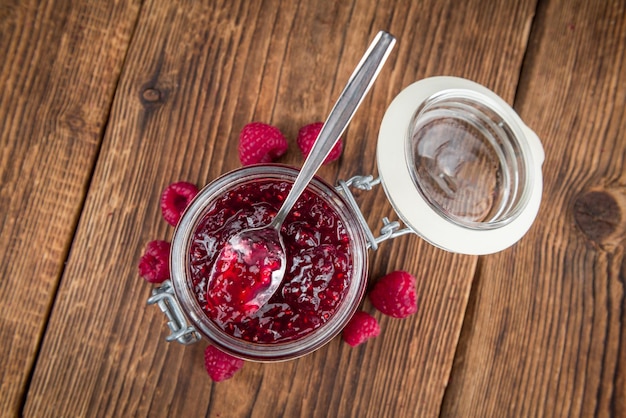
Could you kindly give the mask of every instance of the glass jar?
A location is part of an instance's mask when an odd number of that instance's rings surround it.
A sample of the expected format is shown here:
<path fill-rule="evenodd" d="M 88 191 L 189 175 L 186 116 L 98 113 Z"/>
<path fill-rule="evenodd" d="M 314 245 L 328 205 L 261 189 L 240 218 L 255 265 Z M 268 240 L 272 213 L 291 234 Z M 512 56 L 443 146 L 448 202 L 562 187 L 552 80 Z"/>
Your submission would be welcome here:
<path fill-rule="evenodd" d="M 327 316 L 329 311 L 320 309 L 320 323 L 313 325 L 307 320 L 306 327 L 312 327 L 285 341 L 271 342 L 257 342 L 230 334 L 212 320 L 202 308 L 202 299 L 192 280 L 191 254 L 194 237 L 210 209 L 214 210 L 217 201 L 235 190 L 242 190 L 242 187 L 251 186 L 256 190 L 258 185 L 270 182 L 293 182 L 299 172 L 294 168 L 276 165 L 260 165 L 246 167 L 232 171 L 214 181 L 202 190 L 190 205 L 175 230 L 170 257 L 171 280 L 174 292 L 183 311 L 195 330 L 225 352 L 250 360 L 271 361 L 296 358 L 319 348 L 339 333 L 350 319 L 361 301 L 367 282 L 367 245 L 363 230 L 352 208 L 334 188 L 318 178 L 314 178 L 306 190 L 329 206 L 336 217 L 332 223 L 341 223 L 349 243 L 349 262 L 342 265 L 346 270 L 339 273 L 348 277 L 346 289 L 342 289 L 340 303 L 333 307 L 327 320 L 321 316 Z M 264 323 L 268 320 L 275 320 L 270 312 L 261 316 L 258 323 Z M 292 311 L 299 308 L 292 300 L 290 307 L 283 302 L 276 306 L 288 306 Z M 307 214 L 303 214 L 301 220 L 292 224 L 298 226 L 307 219 Z M 291 273 L 287 271 L 283 284 L 292 280 Z M 283 231 L 290 226 L 289 216 Z M 243 229 L 256 225 L 241 225 Z M 315 248 L 306 254 L 315 254 Z M 328 294 L 321 290 L 320 297 Z M 299 322 L 295 320 L 288 324 L 293 325 Z M 319 306 L 327 301 L 318 301 Z M 301 314 L 297 310 L 293 317 Z M 264 333 L 271 332 L 263 328 Z M 254 327 L 259 326 L 255 320 Z M 299 276 L 298 280 L 306 281 Z M 239 325 L 243 328 L 249 325 Z M 282 291 L 282 286 L 277 293 Z"/>
<path fill-rule="evenodd" d="M 356 176 L 333 187 L 316 177 L 307 189 L 328 204 L 346 228 L 351 256 L 349 285 L 336 309 L 326 322 L 295 339 L 270 343 L 254 342 L 226 332 L 207 316 L 200 303 L 191 278 L 190 265 L 191 242 L 197 228 L 216 199 L 241 185 L 267 180 L 293 182 L 298 173 L 295 169 L 277 165 L 250 166 L 227 173 L 205 187 L 188 207 L 174 233 L 170 260 L 171 280 L 154 290 L 148 302 L 158 304 L 168 318 L 171 334 L 165 339 L 188 344 L 204 337 L 224 351 L 242 358 L 255 361 L 277 361 L 295 358 L 316 350 L 340 333 L 361 302 L 367 283 L 367 250 L 376 250 L 382 241 L 409 233 L 415 233 L 434 245 L 452 252 L 479 255 L 500 251 L 516 243 L 531 226 L 538 212 L 542 191 L 541 165 L 544 158 L 543 149 L 538 138 L 521 120 L 512 108 L 491 91 L 471 81 L 454 77 L 433 77 L 413 84 L 401 92 L 390 105 L 382 121 L 377 146 L 377 165 L 380 177 Z M 384 219 L 378 237 L 370 228 L 351 192 L 351 188 L 368 190 L 378 184 L 382 185 L 399 221 Z"/>

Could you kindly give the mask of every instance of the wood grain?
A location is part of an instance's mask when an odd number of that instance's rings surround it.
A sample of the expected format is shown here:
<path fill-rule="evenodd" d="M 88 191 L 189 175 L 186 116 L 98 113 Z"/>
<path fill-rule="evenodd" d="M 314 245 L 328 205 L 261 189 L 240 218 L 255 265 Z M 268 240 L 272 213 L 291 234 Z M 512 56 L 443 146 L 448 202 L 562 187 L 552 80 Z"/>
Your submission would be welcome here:
<path fill-rule="evenodd" d="M 293 143 L 299 125 L 323 119 L 376 30 L 387 29 L 399 38 L 399 46 L 347 132 L 345 152 L 339 164 L 325 167 L 320 174 L 328 180 L 375 171 L 375 137 L 386 106 L 404 86 L 427 75 L 459 74 L 486 84 L 511 101 L 515 92 L 535 3 L 530 0 L 511 7 L 509 2 L 451 1 L 404 2 L 355 0 L 350 2 L 262 2 L 226 1 L 203 5 L 194 1 L 144 2 L 119 84 L 100 153 L 27 398 L 24 415 L 89 416 L 437 416 L 449 376 L 477 259 L 449 254 L 429 246 L 414 236 L 388 243 L 370 258 L 372 280 L 392 269 L 404 268 L 420 276 L 421 312 L 404 322 L 378 316 L 384 331 L 379 338 L 355 350 L 337 339 L 314 354 L 292 362 L 272 364 L 248 364 L 233 379 L 212 385 L 202 367 L 203 344 L 187 347 L 164 343 L 165 321 L 158 309 L 144 306 L 150 288 L 137 277 L 135 265 L 147 241 L 157 238 L 169 239 L 172 232 L 159 217 L 158 196 L 167 183 L 182 179 L 204 184 L 223 172 L 238 167 L 236 137 L 243 124 L 257 119 L 279 126 L 293 142 L 284 163 L 299 165 L 302 161 Z M 374 227 L 390 211 L 381 189 L 362 196 L 364 209 Z M 363 309 L 374 312 L 366 301 Z"/>
<path fill-rule="evenodd" d="M 624 250 L 626 234 L 626 76 L 625 68 L 626 8 L 623 2 L 548 1 L 539 8 L 516 105 L 522 116 L 543 140 L 546 151 L 544 168 L 545 194 L 536 224 L 521 244 L 508 252 L 480 260 L 480 276 L 474 289 L 442 414 L 446 416 L 547 416 L 551 417 L 626 416 L 626 318 L 624 314 L 626 265 Z"/>
<path fill-rule="evenodd" d="M 0 415 L 15 416 L 20 410 L 41 339 L 82 207 L 123 60 L 132 31 L 138 5 L 131 2 L 117 5 L 60 1 L 1 1 L 0 6 L 0 121 L 0 287 L 0 339 L 4 348 L 0 360 Z"/>

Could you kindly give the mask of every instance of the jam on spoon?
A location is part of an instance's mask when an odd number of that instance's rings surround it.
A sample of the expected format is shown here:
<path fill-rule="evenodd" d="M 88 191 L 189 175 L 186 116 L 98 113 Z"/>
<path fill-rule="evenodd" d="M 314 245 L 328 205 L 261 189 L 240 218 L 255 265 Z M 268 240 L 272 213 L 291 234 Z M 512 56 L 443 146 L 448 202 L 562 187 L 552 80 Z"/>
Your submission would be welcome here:
<path fill-rule="evenodd" d="M 286 263 L 284 259 L 284 250 L 277 245 L 274 236 L 268 235 L 268 229 L 259 229 L 253 234 L 236 234 L 230 238 L 218 255 L 210 273 L 208 294 L 220 298 L 226 299 L 232 319 L 236 319 L 240 316 L 247 316 L 254 313 L 270 299 L 266 297 L 266 290 L 281 283 L 283 277 Z"/>
<path fill-rule="evenodd" d="M 352 75 L 324 124 L 287 197 L 271 222 L 265 226 L 242 231 L 232 236 L 220 251 L 209 278 L 207 293 L 209 297 L 218 292 L 225 294 L 224 290 L 232 286 L 232 281 L 239 279 L 229 272 L 240 272 L 245 281 L 249 281 L 249 292 L 239 292 L 236 298 L 227 302 L 237 307 L 236 311 L 241 315 L 252 314 L 268 302 L 280 285 L 285 273 L 286 263 L 285 246 L 280 232 L 282 224 L 296 202 L 339 139 L 376 78 L 395 43 L 395 37 L 381 30 L 375 38 Z"/>

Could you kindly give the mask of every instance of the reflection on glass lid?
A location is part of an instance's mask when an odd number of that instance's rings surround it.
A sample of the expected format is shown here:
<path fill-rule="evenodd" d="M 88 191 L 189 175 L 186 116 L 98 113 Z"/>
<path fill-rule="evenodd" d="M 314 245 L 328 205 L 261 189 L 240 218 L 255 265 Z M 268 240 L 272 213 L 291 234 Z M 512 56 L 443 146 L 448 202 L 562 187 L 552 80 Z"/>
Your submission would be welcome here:
<path fill-rule="evenodd" d="M 480 98 L 476 93 L 452 90 L 431 97 L 416 111 L 408 130 L 407 151 L 413 182 L 427 202 L 441 215 L 465 227 L 475 229 L 489 229 L 498 227 L 509 222 L 524 206 L 523 190 L 527 171 L 519 143 L 505 120 L 484 104 L 487 99 Z"/>

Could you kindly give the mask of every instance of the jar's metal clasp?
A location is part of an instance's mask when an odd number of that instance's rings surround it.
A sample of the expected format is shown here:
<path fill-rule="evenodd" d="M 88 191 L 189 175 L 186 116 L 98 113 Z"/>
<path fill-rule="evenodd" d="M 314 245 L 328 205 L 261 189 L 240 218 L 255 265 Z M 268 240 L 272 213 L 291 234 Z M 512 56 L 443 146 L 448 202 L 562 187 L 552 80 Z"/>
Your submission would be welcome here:
<path fill-rule="evenodd" d="M 362 176 L 358 175 L 351 178 L 346 181 L 342 180 L 338 181 L 337 191 L 343 195 L 353 209 L 362 228 L 365 232 L 368 243 L 368 249 L 377 250 L 378 246 L 381 242 L 414 232 L 413 230 L 407 227 L 402 228 L 400 222 L 396 221 L 391 221 L 386 217 L 381 218 L 383 225 L 380 229 L 380 235 L 376 237 L 370 228 L 358 205 L 350 189 L 352 187 L 362 190 L 369 191 L 375 186 L 381 183 L 381 178 L 375 178 L 371 175 Z"/>
<path fill-rule="evenodd" d="M 200 340 L 201 336 L 193 326 L 189 325 L 177 300 L 170 280 L 167 280 L 158 287 L 152 290 L 152 294 L 147 301 L 148 305 L 157 304 L 162 311 L 168 318 L 168 326 L 171 332 L 165 339 L 169 342 L 176 341 L 184 345 L 188 345 L 196 342 Z"/>

